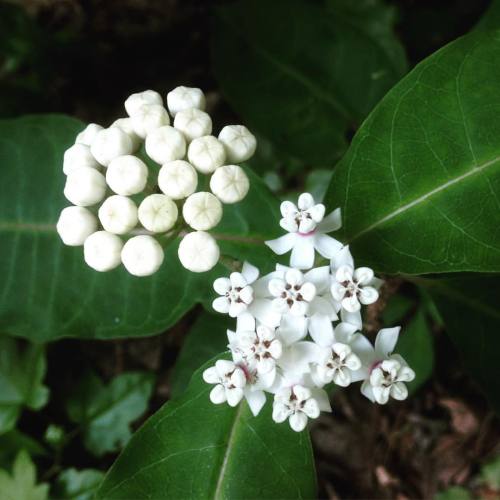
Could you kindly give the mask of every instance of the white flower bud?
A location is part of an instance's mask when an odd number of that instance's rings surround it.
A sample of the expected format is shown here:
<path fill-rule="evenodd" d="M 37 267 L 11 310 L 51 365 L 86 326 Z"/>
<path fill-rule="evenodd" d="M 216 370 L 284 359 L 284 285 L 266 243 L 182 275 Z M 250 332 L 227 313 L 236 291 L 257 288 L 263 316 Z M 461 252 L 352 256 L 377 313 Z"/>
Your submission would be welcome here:
<path fill-rule="evenodd" d="M 146 235 L 140 235 L 129 239 L 124 246 L 121 255 L 121 259 L 125 267 L 130 274 L 141 277 L 150 275 L 156 272 L 161 265 L 164 259 L 164 251 L 154 237 Z"/>
<path fill-rule="evenodd" d="M 252 157 L 256 149 L 257 142 L 255 137 L 244 125 L 230 125 L 224 127 L 219 134 L 218 139 L 225 145 L 228 161 L 238 163 L 245 161 Z"/>
<path fill-rule="evenodd" d="M 131 138 L 133 147 L 133 152 L 137 151 L 140 148 L 142 140 L 135 132 L 133 126 L 131 118 L 121 118 L 116 120 L 112 123 L 111 127 L 117 127 L 122 129 Z"/>
<path fill-rule="evenodd" d="M 71 206 L 63 209 L 60 214 L 56 227 L 59 235 L 65 245 L 74 246 L 79 246 L 84 244 L 85 239 L 97 230 L 98 223 L 97 219 L 88 209 L 77 206 Z"/>
<path fill-rule="evenodd" d="M 146 154 L 158 164 L 163 164 L 171 161 L 180 159 L 184 157 L 186 152 L 186 142 L 182 133 L 174 128 L 167 125 L 156 129 L 147 135 L 145 143 Z"/>
<path fill-rule="evenodd" d="M 133 147 L 132 140 L 128 134 L 118 127 L 109 127 L 111 128 L 101 130 L 96 136 L 91 146 L 91 151 L 96 160 L 102 165 L 107 166 L 115 158 L 132 153 Z"/>
<path fill-rule="evenodd" d="M 84 258 L 86 263 L 91 267 L 97 271 L 102 272 L 108 271 L 117 267 L 121 262 L 121 252 L 123 245 L 121 238 L 114 234 L 104 231 L 97 231 L 89 236 L 84 243 Z"/>
<path fill-rule="evenodd" d="M 223 211 L 221 202 L 211 193 L 205 192 L 198 192 L 189 196 L 186 200 L 183 206 L 183 219 L 194 229 L 200 231 L 204 231 L 215 227 L 221 220 Z"/>
<path fill-rule="evenodd" d="M 159 128 L 170 124 L 170 119 L 166 110 L 163 106 L 156 104 L 150 105 L 142 105 L 134 114 L 131 118 L 134 131 L 140 138 L 144 139 L 151 132 Z"/>
<path fill-rule="evenodd" d="M 219 259 L 220 251 L 216 241 L 210 234 L 202 231 L 196 231 L 188 234 L 183 238 L 179 245 L 178 254 L 181 264 L 187 269 L 193 272 L 203 272 L 208 271 L 216 265 Z"/>
<path fill-rule="evenodd" d="M 76 138 L 75 143 L 83 144 L 88 146 L 92 146 L 91 145 L 98 132 L 103 131 L 103 127 L 99 125 L 94 123 L 90 123 L 83 131 L 78 134 Z"/>
<path fill-rule="evenodd" d="M 205 110 L 205 97 L 201 89 L 182 86 L 179 86 L 167 94 L 167 103 L 170 113 L 174 116 L 179 112 L 191 108 L 196 108 L 201 110 Z"/>
<path fill-rule="evenodd" d="M 178 210 L 177 206 L 170 197 L 162 194 L 153 194 L 146 197 L 141 203 L 138 210 L 138 217 L 141 224 L 148 230 L 152 232 L 159 233 L 165 232 L 172 228 L 177 220 L 178 216 Z"/>
<path fill-rule="evenodd" d="M 198 178 L 195 168 L 189 163 L 182 160 L 176 160 L 163 165 L 159 172 L 158 183 L 160 190 L 174 200 L 185 198 L 195 192 L 198 182 Z"/>
<path fill-rule="evenodd" d="M 147 90 L 142 92 L 131 94 L 126 100 L 124 104 L 128 115 L 131 116 L 136 113 L 139 108 L 143 105 L 149 105 L 154 104 L 163 106 L 163 100 L 160 94 L 152 90 Z"/>
<path fill-rule="evenodd" d="M 95 159 L 92 154 L 89 146 L 80 143 L 76 143 L 66 150 L 64 154 L 63 167 L 63 172 L 67 175 L 74 170 L 81 167 L 98 168 L 100 164 Z"/>
<path fill-rule="evenodd" d="M 218 139 L 212 136 L 203 136 L 193 140 L 189 146 L 188 151 L 188 158 L 190 163 L 199 171 L 206 174 L 211 173 L 224 164 L 226 156 L 224 146 Z"/>
<path fill-rule="evenodd" d="M 136 226 L 138 221 L 137 208 L 135 204 L 131 199 L 124 196 L 114 195 L 106 199 L 99 209 L 98 214 L 99 218 L 104 229 L 110 233 L 119 234 L 126 234 Z"/>
<path fill-rule="evenodd" d="M 81 167 L 70 172 L 67 177 L 64 192 L 65 197 L 73 204 L 79 206 L 90 206 L 99 203 L 104 198 L 106 191 L 106 182 L 104 177 L 100 172 L 93 168 L 87 167 Z"/>
<path fill-rule="evenodd" d="M 148 171 L 147 167 L 143 161 L 136 157 L 131 155 L 125 155 L 116 158 L 110 162 L 106 172 L 106 180 L 110 188 L 116 193 L 120 195 L 127 196 L 137 194 L 143 191 L 146 185 L 148 176 Z"/>
<path fill-rule="evenodd" d="M 177 112 L 174 121 L 174 127 L 182 132 L 188 141 L 189 142 L 196 138 L 211 134 L 212 130 L 212 121 L 209 115 L 203 111 L 195 108 L 191 108 Z"/>
<path fill-rule="evenodd" d="M 230 204 L 235 203 L 244 199 L 248 192 L 249 188 L 249 180 L 246 174 L 242 168 L 236 165 L 226 165 L 216 169 L 211 178 L 210 183 L 211 191 L 224 203 Z"/>

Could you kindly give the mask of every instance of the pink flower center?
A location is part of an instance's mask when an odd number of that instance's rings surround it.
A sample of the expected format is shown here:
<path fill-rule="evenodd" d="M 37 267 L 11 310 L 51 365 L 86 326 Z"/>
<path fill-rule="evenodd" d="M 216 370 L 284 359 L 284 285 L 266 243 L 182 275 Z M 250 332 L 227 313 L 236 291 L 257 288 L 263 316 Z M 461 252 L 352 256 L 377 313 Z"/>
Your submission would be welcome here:
<path fill-rule="evenodd" d="M 371 374 L 373 370 L 381 365 L 383 361 L 381 360 L 377 361 L 375 361 L 371 366 L 369 370 L 370 375 Z"/>
<path fill-rule="evenodd" d="M 305 237 L 313 235 L 316 231 L 316 229 L 313 229 L 313 230 L 306 233 L 298 232 L 298 236 L 299 235 L 303 237 Z"/>

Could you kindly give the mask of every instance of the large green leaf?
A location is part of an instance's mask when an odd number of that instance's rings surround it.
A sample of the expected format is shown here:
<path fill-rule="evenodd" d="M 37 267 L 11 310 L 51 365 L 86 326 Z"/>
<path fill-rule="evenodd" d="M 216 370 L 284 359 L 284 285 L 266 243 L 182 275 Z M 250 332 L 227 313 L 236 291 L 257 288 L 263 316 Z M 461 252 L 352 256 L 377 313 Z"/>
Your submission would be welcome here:
<path fill-rule="evenodd" d="M 500 317 L 499 303 L 500 291 L 500 275 L 483 276 L 471 274 L 459 277 L 447 278 L 436 280 L 420 280 L 429 290 L 444 321 L 444 327 L 459 351 L 464 363 L 478 383 L 496 411 L 500 413 L 500 365 L 498 361 L 498 356 L 500 352 L 500 337 L 499 333 Z"/>
<path fill-rule="evenodd" d="M 213 405 L 208 398 L 211 387 L 202 380 L 202 370 L 213 364 L 214 359 L 194 373 L 191 383 L 183 397 L 169 402 L 150 418 L 134 436 L 108 473 L 97 494 L 97 498 L 158 499 L 168 498 L 263 499 L 315 498 L 315 473 L 310 441 L 307 432 L 295 433 L 285 424 L 277 425 L 271 419 L 271 405 L 269 401 L 258 417 L 253 417 L 247 405 L 242 403 L 236 409 L 225 405 Z"/>
<path fill-rule="evenodd" d="M 380 271 L 414 273 L 469 271 L 500 271 L 500 91 L 500 67 L 496 62 L 500 57 L 500 36 L 498 32 L 477 32 L 451 43 L 421 63 L 390 92 L 370 115 L 356 135 L 348 152 L 335 169 L 326 200 L 330 208 L 342 206 L 344 227 L 340 235 L 351 247 L 358 259 Z"/>
<path fill-rule="evenodd" d="M 377 1 L 333 0 L 322 5 L 304 0 L 242 0 L 217 8 L 213 30 L 213 60 L 215 72 L 225 96 L 247 123 L 274 142 L 278 148 L 307 162 L 319 165 L 328 165 L 342 153 L 346 146 L 345 132 L 362 121 L 366 115 L 385 93 L 406 71 L 404 51 L 393 33 L 394 10 Z"/>
<path fill-rule="evenodd" d="M 45 355 L 43 346 L 22 343 L 15 339 L 5 336 L 0 336 L 0 435 L 13 429 L 24 406 L 37 411 L 47 403 L 49 392 L 48 388 L 42 384 L 46 369 Z"/>
<path fill-rule="evenodd" d="M 38 116 L 0 122 L 0 276 L 0 328 L 9 333 L 41 341 L 66 336 L 94 338 L 147 335 L 161 332 L 174 323 L 197 302 L 210 300 L 213 295 L 211 284 L 215 278 L 227 272 L 221 264 L 208 273 L 194 274 L 181 267 L 177 255 L 177 241 L 170 244 L 166 250 L 165 260 L 159 272 L 148 278 L 134 278 L 121 267 L 108 273 L 96 273 L 83 262 L 82 248 L 64 247 L 54 229 L 60 210 L 68 204 L 63 195 L 62 155 L 83 125 L 76 120 L 61 116 Z M 278 216 L 278 202 L 258 178 L 249 171 L 252 187 L 244 202 L 225 207 L 223 220 L 215 230 L 223 254 L 240 259 L 247 258 L 257 265 L 269 266 L 271 252 L 262 244 L 262 240 L 279 235 Z"/>
<path fill-rule="evenodd" d="M 115 452 L 120 450 L 128 441 L 131 435 L 130 425 L 146 411 L 154 384 L 154 376 L 150 373 L 134 372 L 120 374 L 108 386 L 104 386 L 101 380 L 92 373 L 86 374 L 76 386 L 66 404 L 67 413 L 72 421 L 80 425 L 83 432 L 83 440 L 87 449 L 99 457 L 107 452 Z"/>

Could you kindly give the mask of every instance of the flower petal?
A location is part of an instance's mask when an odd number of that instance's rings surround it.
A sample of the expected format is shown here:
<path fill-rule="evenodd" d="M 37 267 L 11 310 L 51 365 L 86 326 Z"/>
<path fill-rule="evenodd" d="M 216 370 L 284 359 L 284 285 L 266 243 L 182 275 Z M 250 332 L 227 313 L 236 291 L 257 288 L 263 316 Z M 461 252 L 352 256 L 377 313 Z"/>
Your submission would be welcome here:
<path fill-rule="evenodd" d="M 335 278 L 337 282 L 341 283 L 346 282 L 344 281 L 351 282 L 352 280 L 354 271 L 352 267 L 348 265 L 341 265 L 337 270 L 335 274 Z"/>
<path fill-rule="evenodd" d="M 344 245 L 332 237 L 318 231 L 314 234 L 314 244 L 315 248 L 324 258 L 331 259 Z"/>
<path fill-rule="evenodd" d="M 292 414 L 289 419 L 289 423 L 291 428 L 296 432 L 300 432 L 305 429 L 308 419 L 306 415 L 301 411 L 299 411 Z"/>
<path fill-rule="evenodd" d="M 314 398 L 311 398 L 307 400 L 302 409 L 303 413 L 305 413 L 309 418 L 314 419 L 320 416 L 320 411 L 318 403 Z"/>
<path fill-rule="evenodd" d="M 318 388 L 311 389 L 311 394 L 318 404 L 320 411 L 331 412 L 332 410 L 328 395 L 328 394 L 325 390 Z"/>
<path fill-rule="evenodd" d="M 370 282 L 374 277 L 374 273 L 372 269 L 367 267 L 360 267 L 355 270 L 353 276 L 355 280 L 357 280 L 358 283 L 362 285 L 366 285 L 370 283 Z"/>
<path fill-rule="evenodd" d="M 226 314 L 229 312 L 230 307 L 230 303 L 228 299 L 224 296 L 220 297 L 218 297 L 212 302 L 212 306 L 215 311 Z"/>
<path fill-rule="evenodd" d="M 375 398 L 374 396 L 372 387 L 369 381 L 370 380 L 365 380 L 361 386 L 361 393 L 370 400 L 370 401 L 375 402 Z"/>
<path fill-rule="evenodd" d="M 262 391 L 254 391 L 247 390 L 245 393 L 245 397 L 248 404 L 253 415 L 256 416 L 259 414 L 266 401 L 266 394 Z"/>
<path fill-rule="evenodd" d="M 249 311 L 248 313 L 248 311 L 241 314 L 237 317 L 237 326 L 236 330 L 239 331 L 251 331 L 255 330 L 255 319 Z"/>
<path fill-rule="evenodd" d="M 203 373 L 203 380 L 208 383 L 213 384 L 218 383 L 220 380 L 219 376 L 215 367 L 211 367 L 206 369 Z"/>
<path fill-rule="evenodd" d="M 374 288 L 370 286 L 364 286 L 361 290 L 360 294 L 359 295 L 359 300 L 362 304 L 366 305 L 371 304 L 377 301 L 379 296 L 379 295 L 378 291 Z"/>
<path fill-rule="evenodd" d="M 245 278 L 248 284 L 250 284 L 257 280 L 257 279 L 259 275 L 259 269 L 248 262 L 246 260 L 243 264 L 241 273 Z"/>
<path fill-rule="evenodd" d="M 356 326 L 358 330 L 362 330 L 362 321 L 361 314 L 359 310 L 355 312 L 349 312 L 342 308 L 341 313 L 341 318 L 342 322 L 345 322 L 350 323 Z"/>
<path fill-rule="evenodd" d="M 334 334 L 332 324 L 330 320 L 326 315 L 316 314 L 311 316 L 308 323 L 309 332 L 313 340 L 319 345 L 325 347 L 331 346 L 334 341 Z"/>
<path fill-rule="evenodd" d="M 335 253 L 331 259 L 331 268 L 334 273 L 336 269 L 343 265 L 348 265 L 354 269 L 354 261 L 348 245 L 344 245 L 340 250 Z"/>
<path fill-rule="evenodd" d="M 363 366 L 367 369 L 368 371 L 376 360 L 374 348 L 368 339 L 364 335 L 360 334 L 355 334 L 353 338 L 350 343 L 351 348 L 355 354 L 359 357 Z"/>
<path fill-rule="evenodd" d="M 316 223 L 311 219 L 302 219 L 299 224 L 298 229 L 299 233 L 308 233 L 316 228 Z"/>
<path fill-rule="evenodd" d="M 408 390 L 405 384 L 401 382 L 397 382 L 393 384 L 392 383 L 390 390 L 390 394 L 394 399 L 399 400 L 403 400 L 407 398 L 408 396 Z"/>
<path fill-rule="evenodd" d="M 319 223 L 323 220 L 325 212 L 325 207 L 323 204 L 319 203 L 306 210 L 310 215 L 312 219 L 315 223 Z"/>
<path fill-rule="evenodd" d="M 290 410 L 283 403 L 276 401 L 273 404 L 273 408 L 272 417 L 275 422 L 280 423 L 284 422 L 288 417 L 290 413 Z"/>
<path fill-rule="evenodd" d="M 314 241 L 315 235 L 303 236 L 305 235 L 295 234 L 296 238 L 292 251 L 290 261 L 291 266 L 298 269 L 309 269 L 313 267 L 314 263 L 315 254 Z"/>
<path fill-rule="evenodd" d="M 335 328 L 334 335 L 335 342 L 338 342 L 346 344 L 350 344 L 351 340 L 353 339 L 354 333 L 358 330 L 357 326 L 350 323 L 344 322 L 339 322 Z"/>
<path fill-rule="evenodd" d="M 274 278 L 269 281 L 268 286 L 269 293 L 274 297 L 280 297 L 281 295 L 285 290 L 285 288 L 286 284 L 284 280 L 278 278 Z"/>
<path fill-rule="evenodd" d="M 293 286 L 298 285 L 300 286 L 303 282 L 303 273 L 297 269 L 288 269 L 285 274 L 285 279 L 287 283 Z"/>
<path fill-rule="evenodd" d="M 279 255 L 283 255 L 289 251 L 294 247 L 297 237 L 298 237 L 297 233 L 288 233 L 278 238 L 273 240 L 265 241 L 265 244 L 275 253 Z"/>
<path fill-rule="evenodd" d="M 335 231 L 341 228 L 342 224 L 341 215 L 341 209 L 337 208 L 332 212 L 324 217 L 318 227 L 319 230 L 324 233 L 327 233 Z"/>
<path fill-rule="evenodd" d="M 220 295 L 224 295 L 228 292 L 231 287 L 231 283 L 229 278 L 225 277 L 220 277 L 222 278 L 218 278 L 214 281 L 213 286 L 214 290 Z"/>
<path fill-rule="evenodd" d="M 282 215 L 284 218 L 293 217 L 298 211 L 298 209 L 296 205 L 290 201 L 286 200 L 281 203 L 280 207 L 280 211 Z"/>
<path fill-rule="evenodd" d="M 308 303 L 304 301 L 294 301 L 291 306 L 289 310 L 292 315 L 297 317 L 304 316 L 305 316 L 308 310 Z M 278 300 L 284 300 L 282 299 L 275 299 Z"/>
<path fill-rule="evenodd" d="M 229 406 L 233 407 L 237 406 L 243 397 L 244 395 L 243 389 L 239 388 L 236 388 L 232 389 L 226 389 L 226 395 Z"/>
<path fill-rule="evenodd" d="M 328 266 L 323 266 L 314 268 L 307 272 L 304 276 L 304 281 L 314 284 L 317 294 L 320 295 L 327 291 L 330 283 L 330 271 Z"/>
<path fill-rule="evenodd" d="M 284 218 L 280 219 L 279 224 L 284 230 L 289 232 L 290 233 L 294 233 L 298 231 L 300 227 L 297 223 L 296 219 L 295 218 L 287 217 L 288 218 Z"/>
<path fill-rule="evenodd" d="M 247 305 L 251 303 L 253 299 L 253 288 L 250 286 L 246 286 L 239 292 L 239 296 L 242 301 Z"/>
<path fill-rule="evenodd" d="M 375 342 L 375 348 L 376 356 L 380 359 L 384 359 L 388 357 L 393 351 L 397 342 L 401 327 L 396 327 L 392 328 L 381 329 L 378 333 Z"/>
<path fill-rule="evenodd" d="M 234 288 L 243 288 L 248 285 L 246 280 L 241 273 L 237 272 L 234 272 L 230 274 L 230 278 L 231 286 Z"/>
<path fill-rule="evenodd" d="M 307 334 L 307 322 L 306 318 L 302 317 L 296 317 L 287 314 L 282 317 L 279 328 L 277 331 L 279 338 L 283 341 L 284 345 L 290 345 L 304 338 Z"/>
<path fill-rule="evenodd" d="M 229 307 L 229 316 L 233 318 L 237 317 L 247 309 L 247 305 L 243 302 L 238 302 L 234 301 L 233 303 L 232 301 Z"/>
<path fill-rule="evenodd" d="M 342 301 L 344 297 L 347 290 L 342 284 L 336 281 L 332 284 L 331 289 L 331 294 L 335 301 Z"/>
<path fill-rule="evenodd" d="M 297 205 L 300 210 L 307 210 L 312 207 L 315 203 L 314 199 L 310 193 L 303 193 L 299 196 L 298 200 L 298 204 Z"/>
<path fill-rule="evenodd" d="M 271 300 L 267 299 L 254 299 L 247 310 L 261 323 L 271 328 L 277 327 L 280 323 L 282 315 L 274 309 L 273 305 Z"/>
<path fill-rule="evenodd" d="M 210 401 L 215 404 L 220 404 L 225 402 L 227 398 L 226 397 L 226 391 L 224 387 L 220 384 L 217 384 L 211 391 L 209 397 L 210 397 Z"/>
<path fill-rule="evenodd" d="M 353 313 L 360 310 L 361 306 L 358 299 L 356 295 L 353 295 L 349 297 L 344 297 L 341 302 L 343 308 L 347 311 Z"/>

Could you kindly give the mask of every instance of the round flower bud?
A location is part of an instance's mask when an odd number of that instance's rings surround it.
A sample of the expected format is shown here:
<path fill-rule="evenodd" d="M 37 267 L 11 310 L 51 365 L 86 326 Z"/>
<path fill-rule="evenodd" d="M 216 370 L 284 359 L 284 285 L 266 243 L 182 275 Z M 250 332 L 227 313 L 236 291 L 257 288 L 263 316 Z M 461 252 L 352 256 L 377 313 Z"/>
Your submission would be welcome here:
<path fill-rule="evenodd" d="M 133 152 L 137 151 L 140 148 L 142 140 L 135 132 L 133 127 L 131 118 L 121 118 L 116 120 L 112 123 L 111 127 L 117 127 L 122 129 L 132 140 Z"/>
<path fill-rule="evenodd" d="M 121 255 L 121 259 L 125 267 L 129 273 L 135 276 L 148 276 L 156 272 L 161 265 L 164 259 L 164 251 L 154 237 L 146 235 L 140 235 L 129 239 L 124 246 Z"/>
<path fill-rule="evenodd" d="M 138 217 L 141 224 L 148 230 L 152 232 L 159 233 L 165 232 L 172 228 L 177 220 L 178 216 L 178 210 L 177 206 L 170 197 L 162 194 L 153 194 L 146 197 L 141 203 L 138 210 Z"/>
<path fill-rule="evenodd" d="M 202 231 L 210 229 L 216 226 L 221 220 L 223 211 L 221 202 L 212 194 L 207 192 L 199 192 L 191 195 L 187 198 L 183 206 L 183 218 L 193 229 Z"/>
<path fill-rule="evenodd" d="M 175 160 L 183 158 L 186 152 L 186 142 L 183 134 L 169 125 L 160 127 L 148 134 L 145 143 L 146 154 L 158 164 L 163 164 Z"/>
<path fill-rule="evenodd" d="M 106 182 L 104 177 L 100 172 L 93 168 L 87 167 L 81 167 L 70 172 L 67 177 L 64 192 L 65 197 L 73 204 L 79 206 L 90 206 L 99 203 L 104 198 L 106 191 Z"/>
<path fill-rule="evenodd" d="M 191 108 L 196 108 L 201 110 L 205 110 L 205 97 L 201 89 L 182 86 L 179 86 L 167 94 L 167 103 L 170 113 L 174 116 L 179 112 Z"/>
<path fill-rule="evenodd" d="M 206 174 L 211 173 L 218 167 L 223 165 L 225 161 L 225 152 L 223 144 L 216 138 L 212 136 L 205 136 L 194 139 L 189 146 L 188 151 L 188 158 L 190 163 L 199 171 Z"/>
<path fill-rule="evenodd" d="M 170 119 L 166 110 L 163 106 L 156 104 L 149 105 L 145 104 L 138 109 L 131 118 L 134 131 L 140 138 L 144 139 L 151 132 L 170 123 Z"/>
<path fill-rule="evenodd" d="M 182 132 L 188 141 L 189 142 L 196 138 L 211 134 L 212 130 L 212 121 L 209 115 L 203 111 L 195 108 L 191 108 L 177 112 L 174 121 L 174 127 Z"/>
<path fill-rule="evenodd" d="M 137 208 L 135 204 L 131 199 L 124 196 L 114 195 L 106 199 L 99 209 L 98 214 L 99 218 L 104 229 L 110 233 L 119 234 L 125 234 L 132 230 L 137 225 L 138 219 L 137 212 Z"/>
<path fill-rule="evenodd" d="M 123 245 L 121 238 L 114 234 L 104 231 L 97 231 L 89 236 L 84 243 L 84 258 L 86 263 L 91 267 L 97 271 L 102 272 L 108 271 L 117 267 L 121 261 L 121 252 Z"/>
<path fill-rule="evenodd" d="M 224 203 L 230 204 L 235 203 L 244 199 L 248 192 L 249 188 L 249 180 L 246 174 L 242 168 L 236 165 L 226 165 L 216 169 L 210 180 L 210 187 L 212 192 Z"/>
<path fill-rule="evenodd" d="M 149 105 L 154 104 L 163 106 L 163 100 L 160 94 L 152 90 L 147 90 L 142 92 L 131 94 L 127 99 L 124 104 L 128 115 L 131 116 L 136 113 L 139 108 L 143 105 Z"/>
<path fill-rule="evenodd" d="M 220 255 L 220 251 L 216 241 L 210 234 L 202 231 L 188 233 L 181 241 L 178 250 L 178 254 L 181 264 L 187 269 L 193 272 L 204 272 L 210 270 L 217 264 Z"/>
<path fill-rule="evenodd" d="M 88 209 L 77 206 L 71 206 L 63 209 L 60 214 L 56 227 L 58 233 L 65 245 L 74 246 L 78 246 L 83 245 L 86 238 L 97 230 L 98 223 L 97 219 Z"/>
<path fill-rule="evenodd" d="M 111 128 L 101 130 L 96 136 L 91 146 L 91 151 L 96 160 L 102 165 L 108 166 L 111 161 L 119 156 L 127 155 L 132 153 L 133 147 L 132 140 L 128 134 L 118 127 L 109 127 Z"/>
<path fill-rule="evenodd" d="M 103 127 L 99 125 L 94 123 L 89 123 L 85 129 L 78 134 L 76 138 L 75 143 L 83 144 L 89 146 L 91 145 L 98 132 L 103 131 Z"/>
<path fill-rule="evenodd" d="M 252 157 L 256 149 L 257 142 L 255 137 L 244 125 L 230 125 L 224 127 L 219 134 L 218 139 L 224 144 L 228 161 L 238 163 L 245 161 Z"/>
<path fill-rule="evenodd" d="M 198 178 L 196 171 L 190 163 L 182 160 L 176 160 L 163 165 L 159 172 L 158 183 L 160 190 L 174 200 L 185 198 L 195 192 L 197 186 Z"/>
<path fill-rule="evenodd" d="M 83 167 L 98 168 L 99 164 L 92 154 L 89 146 L 81 143 L 76 143 L 66 150 L 64 154 L 63 165 L 63 171 L 67 176 L 72 171 L 78 168 Z"/>
<path fill-rule="evenodd" d="M 120 195 L 127 196 L 137 194 L 143 191 L 146 185 L 148 176 L 148 171 L 147 167 L 143 161 L 136 157 L 131 155 L 126 155 L 115 158 L 109 165 L 106 172 L 106 180 L 110 188 L 116 193 Z"/>

